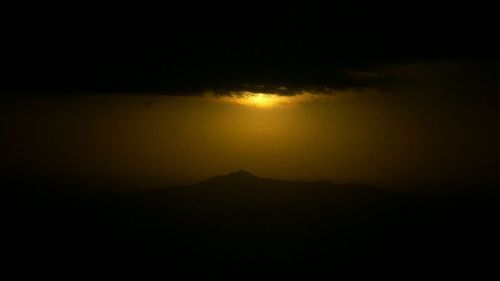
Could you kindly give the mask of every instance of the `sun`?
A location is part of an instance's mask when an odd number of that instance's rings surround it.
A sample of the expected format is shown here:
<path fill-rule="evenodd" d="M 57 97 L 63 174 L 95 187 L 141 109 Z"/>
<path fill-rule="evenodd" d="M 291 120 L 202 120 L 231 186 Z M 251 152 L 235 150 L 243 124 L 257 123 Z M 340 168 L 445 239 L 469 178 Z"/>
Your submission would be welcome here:
<path fill-rule="evenodd" d="M 235 91 L 225 95 L 217 95 L 215 100 L 257 108 L 262 109 L 266 109 L 273 108 L 281 106 L 286 106 L 310 101 L 320 99 L 321 95 L 303 91 L 301 92 L 288 95 L 281 94 L 277 92 L 263 92 L 241 91 Z M 208 97 L 214 97 L 209 95 L 208 95 Z"/>
<path fill-rule="evenodd" d="M 243 92 L 238 92 L 226 98 L 227 101 L 243 105 L 248 106 L 259 108 L 270 108 L 274 107 L 278 105 L 283 105 L 289 103 L 288 97 L 279 95 L 279 94 L 259 92 L 241 91 Z"/>
<path fill-rule="evenodd" d="M 271 107 L 279 103 L 279 96 L 271 94 L 261 93 L 253 93 L 246 95 L 243 99 L 243 103 L 248 104 L 246 105 L 251 105 L 264 108 Z"/>

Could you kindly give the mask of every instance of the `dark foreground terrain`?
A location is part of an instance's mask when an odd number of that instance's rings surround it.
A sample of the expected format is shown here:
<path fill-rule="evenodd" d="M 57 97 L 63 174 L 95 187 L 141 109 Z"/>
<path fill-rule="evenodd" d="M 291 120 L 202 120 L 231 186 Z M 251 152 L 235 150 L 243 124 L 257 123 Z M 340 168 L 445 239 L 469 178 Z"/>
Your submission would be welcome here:
<path fill-rule="evenodd" d="M 79 279 L 100 280 L 189 279 L 195 277 L 199 280 L 218 278 L 263 280 L 299 278 L 303 280 L 331 279 L 374 280 L 454 280 L 458 278 L 481 280 L 493 278 L 498 272 L 498 201 L 493 188 L 453 194 L 429 196 L 411 194 L 378 187 L 352 184 L 338 185 L 324 181 L 314 182 L 284 181 L 261 178 L 242 171 L 212 178 L 198 184 L 119 194 L 69 191 L 71 186 L 50 184 L 42 181 L 5 179 L 2 194 L 2 224 L 1 243 L 3 280 Z"/>

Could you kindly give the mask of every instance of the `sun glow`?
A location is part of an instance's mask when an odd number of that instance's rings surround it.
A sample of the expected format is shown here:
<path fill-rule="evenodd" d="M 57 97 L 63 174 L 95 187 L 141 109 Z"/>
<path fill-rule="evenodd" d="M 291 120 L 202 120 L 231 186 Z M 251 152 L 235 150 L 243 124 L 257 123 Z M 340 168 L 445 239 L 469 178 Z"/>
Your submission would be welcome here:
<path fill-rule="evenodd" d="M 294 95 L 281 95 L 276 93 L 258 92 L 242 91 L 240 92 L 235 92 L 227 96 L 220 98 L 222 100 L 226 102 L 244 105 L 259 108 L 270 108 L 278 106 L 294 104 L 295 103 L 307 101 L 315 99 L 314 95 L 307 93 L 302 93 Z"/>
<path fill-rule="evenodd" d="M 264 107 L 271 107 L 275 105 L 281 101 L 282 103 L 284 98 L 277 95 L 262 93 L 251 93 L 246 95 L 242 98 L 242 103 L 253 106 L 266 108 Z"/>

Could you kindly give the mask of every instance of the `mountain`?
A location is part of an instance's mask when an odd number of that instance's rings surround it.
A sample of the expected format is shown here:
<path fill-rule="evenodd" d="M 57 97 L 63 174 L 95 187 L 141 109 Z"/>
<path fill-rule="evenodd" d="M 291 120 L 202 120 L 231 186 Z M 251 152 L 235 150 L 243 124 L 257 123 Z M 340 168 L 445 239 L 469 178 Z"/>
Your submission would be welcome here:
<path fill-rule="evenodd" d="M 420 231 L 409 232 L 412 224 L 419 224 L 424 216 L 417 217 L 415 211 L 420 199 L 416 196 L 376 186 L 349 184 L 334 184 L 327 181 L 290 181 L 262 178 L 245 171 L 239 171 L 214 177 L 192 185 L 167 187 L 136 193 L 129 197 L 130 209 L 141 210 L 134 214 L 134 220 L 143 223 L 143 228 L 149 233 L 161 234 L 154 243 L 154 249 L 168 250 L 161 247 L 165 240 L 176 241 L 175 250 L 167 249 L 178 257 L 184 257 L 192 263 L 209 269 L 218 268 L 215 264 L 224 264 L 229 267 L 254 268 L 279 271 L 290 266 L 301 266 L 322 272 L 328 269 L 332 263 L 348 267 L 357 263 L 358 255 L 373 258 L 381 252 L 396 257 L 401 250 L 392 243 L 399 243 Z M 405 246 L 413 247 L 419 243 Z M 391 262 L 399 263 L 391 258 Z M 381 265 L 376 263 L 370 266 Z"/>
<path fill-rule="evenodd" d="M 498 232 L 494 227 L 498 212 L 495 199 L 486 196 L 463 199 L 422 197 L 377 186 L 353 184 L 336 184 L 326 181 L 291 181 L 263 178 L 244 171 L 238 171 L 205 180 L 191 185 L 175 186 L 118 194 L 78 194 L 69 192 L 70 186 L 31 183 L 9 182 L 2 198 L 4 212 L 2 242 L 3 255 L 8 258 L 5 266 L 13 277 L 8 280 L 39 279 L 40 275 L 55 278 L 125 280 L 166 279 L 181 276 L 200 279 L 214 278 L 245 279 L 267 278 L 338 279 L 430 279 L 438 277 L 462 276 L 468 269 L 476 275 L 494 262 L 485 258 L 485 253 L 494 246 Z"/>
<path fill-rule="evenodd" d="M 219 208 L 221 212 L 225 212 L 224 208 L 244 208 L 261 211 L 267 208 L 301 208 L 305 211 L 319 208 L 330 209 L 337 207 L 350 208 L 371 208 L 380 210 L 391 206 L 412 204 L 419 200 L 417 196 L 377 186 L 353 184 L 334 184 L 327 181 L 290 181 L 258 177 L 246 171 L 236 171 L 228 174 L 214 177 L 192 185 L 167 187 L 144 192 L 135 193 L 132 200 L 138 202 L 143 200 L 152 206 L 158 206 L 163 209 L 174 206 L 206 211 L 205 207 L 214 209 Z"/>

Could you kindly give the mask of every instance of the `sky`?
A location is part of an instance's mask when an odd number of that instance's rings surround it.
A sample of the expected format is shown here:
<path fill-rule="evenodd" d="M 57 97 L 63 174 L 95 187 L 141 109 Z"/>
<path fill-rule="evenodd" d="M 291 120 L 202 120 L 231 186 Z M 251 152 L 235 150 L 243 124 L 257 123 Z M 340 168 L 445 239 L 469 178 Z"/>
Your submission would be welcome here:
<path fill-rule="evenodd" d="M 100 5 L 43 3 L 29 9 L 15 3 L 8 7 L 2 29 L 6 50 L 2 54 L 0 97 L 2 171 L 6 173 L 94 182 L 113 182 L 132 185 L 153 185 L 186 183 L 241 169 L 266 177 L 313 180 L 326 179 L 337 182 L 387 183 L 402 182 L 462 182 L 495 181 L 499 151 L 499 78 L 498 46 L 494 41 L 495 17 L 487 6 L 438 5 L 434 3 L 382 1 L 376 3 L 338 2 L 329 6 L 294 4 L 266 4 L 245 1 L 232 4 L 165 4 L 158 6 L 125 2 Z"/>

